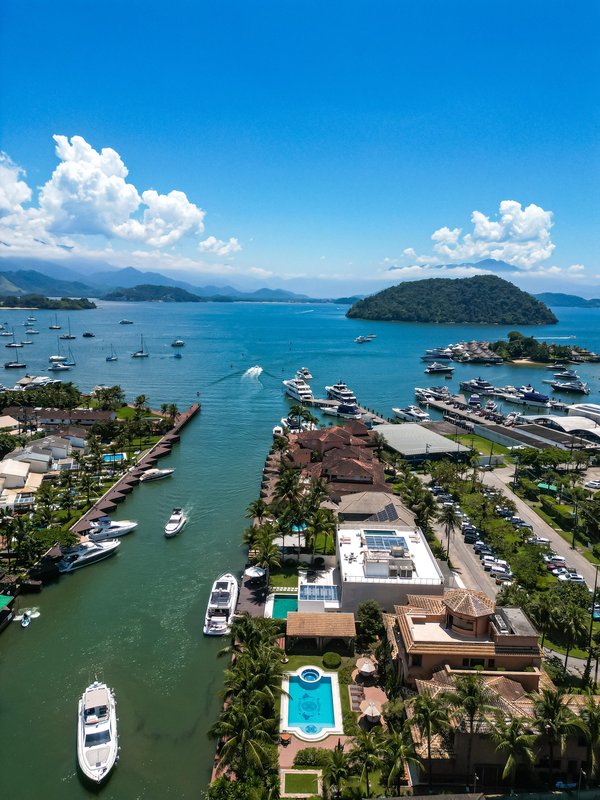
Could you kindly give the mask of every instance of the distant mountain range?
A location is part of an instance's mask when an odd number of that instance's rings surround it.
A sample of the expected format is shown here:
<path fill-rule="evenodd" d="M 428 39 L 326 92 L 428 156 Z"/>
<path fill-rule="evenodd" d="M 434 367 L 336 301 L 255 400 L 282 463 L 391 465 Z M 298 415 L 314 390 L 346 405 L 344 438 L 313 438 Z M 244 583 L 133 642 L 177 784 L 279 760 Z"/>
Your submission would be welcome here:
<path fill-rule="evenodd" d="M 562 307 L 600 308 L 600 298 L 586 299 L 576 295 L 549 292 L 533 295 L 544 303 L 549 306 Z"/>

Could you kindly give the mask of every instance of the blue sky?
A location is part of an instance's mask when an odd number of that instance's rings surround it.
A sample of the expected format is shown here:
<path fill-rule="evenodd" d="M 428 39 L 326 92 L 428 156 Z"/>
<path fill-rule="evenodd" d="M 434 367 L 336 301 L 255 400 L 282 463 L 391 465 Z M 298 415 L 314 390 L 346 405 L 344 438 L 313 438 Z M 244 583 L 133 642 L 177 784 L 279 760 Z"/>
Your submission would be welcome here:
<path fill-rule="evenodd" d="M 436 270 L 437 264 L 458 264 L 492 256 L 514 264 L 516 282 L 528 289 L 570 289 L 593 296 L 600 281 L 598 103 L 600 6 L 594 2 L 538 2 L 301 2 L 181 2 L 48 2 L 5 0 L 0 10 L 0 83 L 3 111 L 0 126 L 0 238 L 5 244 L 0 254 L 64 260 L 73 268 L 91 270 L 98 264 L 131 265 L 192 277 L 195 282 L 284 285 L 323 294 L 363 291 L 401 280 L 441 274 L 471 274 L 468 269 Z"/>

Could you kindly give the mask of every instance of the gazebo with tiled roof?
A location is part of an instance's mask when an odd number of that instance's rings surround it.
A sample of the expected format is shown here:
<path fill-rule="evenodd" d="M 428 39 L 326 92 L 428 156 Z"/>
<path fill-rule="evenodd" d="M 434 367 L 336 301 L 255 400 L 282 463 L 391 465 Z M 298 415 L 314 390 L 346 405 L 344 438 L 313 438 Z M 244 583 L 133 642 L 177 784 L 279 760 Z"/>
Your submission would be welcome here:
<path fill-rule="evenodd" d="M 310 613 L 288 612 L 286 627 L 286 641 L 287 647 L 292 647 L 297 640 L 315 639 L 319 650 L 323 649 L 326 644 L 334 639 L 341 639 L 347 646 L 349 651 L 353 651 L 354 641 L 356 634 L 356 625 L 354 615 L 350 613 Z"/>

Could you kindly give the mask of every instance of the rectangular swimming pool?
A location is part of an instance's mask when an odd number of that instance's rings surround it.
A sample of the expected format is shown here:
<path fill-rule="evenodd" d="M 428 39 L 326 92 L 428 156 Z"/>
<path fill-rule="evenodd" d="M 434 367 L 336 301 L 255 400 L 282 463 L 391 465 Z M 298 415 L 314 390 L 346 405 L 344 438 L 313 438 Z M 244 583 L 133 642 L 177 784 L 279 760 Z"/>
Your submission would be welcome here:
<path fill-rule="evenodd" d="M 322 676 L 312 684 L 302 680 L 301 675 L 291 675 L 289 681 L 289 693 L 288 716 L 287 722 L 290 727 L 296 727 L 309 736 L 315 736 L 321 733 L 324 728 L 333 728 L 335 723 L 332 682 L 330 677 Z"/>
<path fill-rule="evenodd" d="M 126 454 L 122 452 L 123 453 L 107 454 L 102 455 L 102 461 L 105 463 L 119 463 L 126 460 Z"/>
<path fill-rule="evenodd" d="M 290 612 L 298 612 L 298 600 L 297 595 L 283 595 L 274 594 L 273 605 L 272 618 L 279 619 L 287 619 L 287 614 Z"/>

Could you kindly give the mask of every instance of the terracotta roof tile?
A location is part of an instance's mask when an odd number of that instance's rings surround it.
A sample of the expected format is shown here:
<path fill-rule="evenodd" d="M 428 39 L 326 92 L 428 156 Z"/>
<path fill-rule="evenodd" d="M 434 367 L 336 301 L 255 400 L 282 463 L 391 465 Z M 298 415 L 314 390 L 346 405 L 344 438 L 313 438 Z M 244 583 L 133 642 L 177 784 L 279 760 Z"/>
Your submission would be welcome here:
<path fill-rule="evenodd" d="M 318 637 L 322 636 L 343 638 L 356 636 L 356 627 L 354 615 L 350 613 L 311 613 L 289 612 L 287 618 L 287 627 L 286 631 L 288 637 Z"/>

